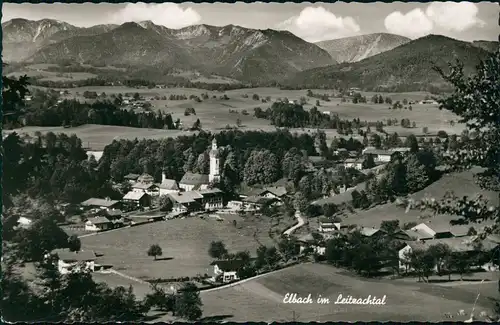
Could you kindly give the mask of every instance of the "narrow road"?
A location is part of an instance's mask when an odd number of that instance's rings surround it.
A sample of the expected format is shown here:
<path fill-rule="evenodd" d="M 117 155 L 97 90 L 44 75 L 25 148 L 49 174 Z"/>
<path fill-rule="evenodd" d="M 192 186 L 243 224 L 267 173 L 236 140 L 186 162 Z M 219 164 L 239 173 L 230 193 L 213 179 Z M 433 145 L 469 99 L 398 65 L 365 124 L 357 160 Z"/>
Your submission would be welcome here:
<path fill-rule="evenodd" d="M 289 236 L 297 229 L 301 227 L 305 224 L 305 222 L 301 215 L 300 211 L 297 210 L 295 214 L 295 217 L 298 221 L 299 222 L 295 225 L 284 231 L 284 233 L 285 235 Z"/>

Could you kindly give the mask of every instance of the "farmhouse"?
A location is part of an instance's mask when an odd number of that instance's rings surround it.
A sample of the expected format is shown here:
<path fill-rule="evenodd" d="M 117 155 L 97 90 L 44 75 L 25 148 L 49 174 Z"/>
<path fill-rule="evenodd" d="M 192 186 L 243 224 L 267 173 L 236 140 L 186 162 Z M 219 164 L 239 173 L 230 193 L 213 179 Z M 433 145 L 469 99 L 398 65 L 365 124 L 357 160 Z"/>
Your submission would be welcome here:
<path fill-rule="evenodd" d="M 246 197 L 242 200 L 244 205 L 247 210 L 254 210 L 259 211 L 262 207 L 267 206 L 277 206 L 281 205 L 281 203 L 278 199 L 274 198 L 270 198 L 258 196 L 248 196 L 250 197 Z"/>
<path fill-rule="evenodd" d="M 159 191 L 159 195 L 166 195 L 170 193 L 178 192 L 180 189 L 178 186 L 177 182 L 173 179 L 168 179 L 165 174 L 164 172 L 162 175 L 162 182 L 158 185 Z"/>
<path fill-rule="evenodd" d="M 214 138 L 212 141 L 212 147 L 210 153 L 210 161 L 209 174 L 189 173 L 189 172 L 184 175 L 179 183 L 179 187 L 185 191 L 202 190 L 207 189 L 210 183 L 218 182 L 220 179 L 220 151 L 218 148 L 216 139 Z"/>
<path fill-rule="evenodd" d="M 321 232 L 331 232 L 335 231 L 340 230 L 341 224 L 340 226 L 340 222 L 335 222 L 335 220 L 330 218 L 324 217 L 324 216 L 318 218 L 319 224 L 318 230 Z"/>
<path fill-rule="evenodd" d="M 435 225 L 431 222 L 424 222 L 412 227 L 409 231 L 405 232 L 412 238 L 419 240 L 424 240 L 444 238 L 459 237 L 466 236 L 468 231 L 467 227 L 459 226 L 441 225 L 437 223 Z"/>
<path fill-rule="evenodd" d="M 454 238 L 450 238 L 434 239 L 423 242 L 417 241 L 406 242 L 404 247 L 401 248 L 398 253 L 399 259 L 399 267 L 406 270 L 410 269 L 408 265 L 408 255 L 415 250 L 425 250 L 434 245 L 439 244 L 445 244 L 451 249 L 453 253 L 476 255 L 480 252 L 489 253 L 491 254 L 499 249 L 499 244 L 489 239 L 481 240 L 476 236 L 464 236 L 466 237 Z M 474 265 L 488 271 L 492 270 L 494 268 L 490 262 L 482 265 Z"/>
<path fill-rule="evenodd" d="M 125 177 L 123 178 L 131 183 L 133 183 L 137 182 L 137 181 L 140 176 L 139 174 L 134 174 L 130 173 L 132 174 L 126 174 L 128 175 L 124 176 Z"/>
<path fill-rule="evenodd" d="M 247 191 L 243 191 L 240 195 L 241 198 L 246 199 L 254 197 L 268 199 L 273 199 L 273 200 L 281 202 L 283 198 L 287 195 L 287 191 L 285 187 L 283 186 L 272 186 L 274 187 L 269 187 L 261 189 L 251 189 Z"/>
<path fill-rule="evenodd" d="M 156 184 L 150 183 L 137 182 L 132 185 L 132 191 L 142 193 L 146 193 L 150 195 L 155 196 L 159 194 L 159 188 Z"/>
<path fill-rule="evenodd" d="M 85 230 L 88 231 L 101 231 L 108 230 L 113 228 L 113 224 L 112 221 L 105 217 L 101 216 L 97 216 L 97 217 L 90 218 L 86 220 L 85 225 Z"/>
<path fill-rule="evenodd" d="M 114 209 L 118 209 L 120 206 L 120 202 L 115 200 L 108 199 L 108 198 L 104 199 L 96 198 L 91 198 L 81 203 L 82 208 L 95 209 L 107 210 Z"/>
<path fill-rule="evenodd" d="M 390 162 L 397 153 L 397 152 L 385 150 L 367 148 L 362 151 L 363 155 L 373 155 L 374 157 L 374 161 L 377 162 L 383 162 L 385 163 Z"/>
<path fill-rule="evenodd" d="M 214 281 L 218 281 L 222 280 L 222 282 L 229 282 L 234 281 L 239 279 L 237 272 L 244 264 L 244 261 L 240 260 L 221 260 L 219 261 L 215 261 L 210 264 L 214 266 L 214 278 L 213 276 Z"/>
<path fill-rule="evenodd" d="M 344 161 L 343 166 L 346 168 L 353 168 L 357 170 L 361 170 L 363 169 L 363 165 L 364 159 L 362 158 L 348 158 Z"/>
<path fill-rule="evenodd" d="M 209 189 L 197 191 L 197 193 L 201 195 L 202 196 L 201 203 L 205 210 L 210 210 L 219 209 L 223 208 L 223 196 L 222 198 L 223 192 L 219 189 L 215 188 L 213 189 Z"/>
<path fill-rule="evenodd" d="M 147 207 L 151 205 L 151 197 L 148 193 L 144 192 L 142 192 L 132 190 L 132 191 L 128 192 L 123 198 L 123 202 L 127 207 L 132 208 Z"/>
<path fill-rule="evenodd" d="M 181 192 L 171 193 L 167 195 L 172 199 L 173 206 L 172 211 L 178 213 L 190 212 L 199 211 L 203 209 L 201 201 L 203 198 L 203 196 L 195 191 L 187 191 L 185 192 Z"/>
<path fill-rule="evenodd" d="M 52 251 L 52 255 L 54 255 L 57 259 L 58 271 L 62 274 L 74 273 L 79 272 L 93 272 L 95 267 L 96 254 L 92 251 L 86 251 L 72 252 L 66 249 L 59 249 Z"/>
<path fill-rule="evenodd" d="M 314 253 L 320 255 L 324 255 L 326 251 L 326 247 L 321 245 L 316 244 L 316 240 L 314 239 L 313 235 L 309 233 L 298 238 L 297 240 L 300 244 L 300 253 L 302 253 L 306 248 L 311 247 Z"/>
<path fill-rule="evenodd" d="M 150 184 L 154 182 L 154 177 L 146 173 L 143 174 L 137 178 L 137 182 L 143 183 L 146 184 Z"/>

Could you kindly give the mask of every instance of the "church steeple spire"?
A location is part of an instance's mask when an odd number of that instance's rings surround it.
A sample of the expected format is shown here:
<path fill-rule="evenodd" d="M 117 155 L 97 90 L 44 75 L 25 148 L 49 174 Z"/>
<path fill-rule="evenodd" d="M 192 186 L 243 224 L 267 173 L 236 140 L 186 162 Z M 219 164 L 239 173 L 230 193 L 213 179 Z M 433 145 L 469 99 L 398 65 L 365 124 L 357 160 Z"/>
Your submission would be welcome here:
<path fill-rule="evenodd" d="M 220 179 L 220 155 L 218 147 L 216 138 L 214 137 L 212 141 L 212 145 L 209 156 L 210 156 L 210 166 L 209 181 L 212 182 L 218 182 Z"/>

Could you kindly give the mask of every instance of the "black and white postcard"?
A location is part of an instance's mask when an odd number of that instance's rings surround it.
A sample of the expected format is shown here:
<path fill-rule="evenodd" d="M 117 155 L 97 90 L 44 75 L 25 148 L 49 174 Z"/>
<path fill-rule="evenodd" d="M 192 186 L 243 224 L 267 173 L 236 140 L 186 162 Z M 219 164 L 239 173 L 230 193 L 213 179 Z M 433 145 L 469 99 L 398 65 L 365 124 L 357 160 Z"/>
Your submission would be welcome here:
<path fill-rule="evenodd" d="M 2 3 L 2 311 L 2 321 L 43 323 L 58 322 L 297 322 L 416 321 L 499 322 L 500 316 L 500 95 L 499 4 L 494 2 L 252 3 L 110 3 Z"/>

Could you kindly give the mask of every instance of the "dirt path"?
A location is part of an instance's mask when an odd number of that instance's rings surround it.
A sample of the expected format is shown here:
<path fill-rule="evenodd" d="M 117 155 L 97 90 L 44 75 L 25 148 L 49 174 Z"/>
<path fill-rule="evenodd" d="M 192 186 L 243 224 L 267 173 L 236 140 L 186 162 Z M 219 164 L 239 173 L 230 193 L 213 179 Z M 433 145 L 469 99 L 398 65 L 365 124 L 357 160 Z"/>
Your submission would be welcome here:
<path fill-rule="evenodd" d="M 301 215 L 300 211 L 296 211 L 295 216 L 295 217 L 298 221 L 298 223 L 283 232 L 285 235 L 289 236 L 296 230 L 301 227 L 305 224 L 305 222 Z"/>

